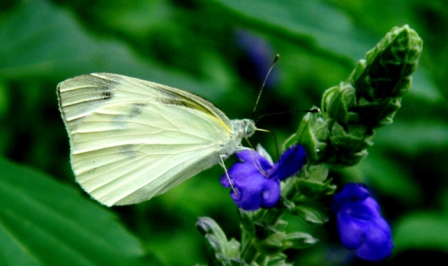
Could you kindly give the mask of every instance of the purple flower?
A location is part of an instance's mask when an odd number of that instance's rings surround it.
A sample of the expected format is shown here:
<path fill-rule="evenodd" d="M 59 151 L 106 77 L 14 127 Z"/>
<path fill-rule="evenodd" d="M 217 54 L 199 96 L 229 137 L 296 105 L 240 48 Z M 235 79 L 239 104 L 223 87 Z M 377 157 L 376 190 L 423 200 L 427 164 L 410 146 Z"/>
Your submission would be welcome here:
<path fill-rule="evenodd" d="M 240 66 L 242 74 L 247 77 L 254 77 L 261 85 L 276 55 L 273 51 L 273 49 L 269 42 L 267 41 L 261 36 L 247 30 L 241 29 L 236 31 L 236 40 L 238 45 L 244 53 L 246 60 L 240 62 Z M 278 83 L 280 78 L 278 70 L 274 67 L 266 83 L 266 88 L 272 88 Z"/>
<path fill-rule="evenodd" d="M 357 256 L 365 260 L 378 261 L 386 258 L 391 255 L 393 246 L 390 228 L 386 221 L 381 217 L 378 204 L 371 196 L 369 192 L 364 185 L 353 183 L 347 183 L 340 193 L 334 195 L 333 202 L 331 208 L 337 217 L 337 224 L 342 244 L 349 249 L 356 249 Z"/>
<path fill-rule="evenodd" d="M 234 189 L 230 193 L 233 200 L 241 209 L 252 211 L 262 208 L 271 208 L 276 204 L 280 197 L 280 181 L 285 179 L 297 173 L 306 162 L 306 153 L 304 148 L 299 145 L 295 145 L 285 151 L 277 163 L 272 164 L 270 158 L 266 158 L 261 155 L 264 151 L 257 152 L 254 150 L 246 150 L 236 153 L 236 155 L 240 162 L 236 163 L 227 171 Z M 225 173 L 220 180 L 221 184 L 225 187 L 229 188 L 233 187 L 229 184 L 229 179 Z"/>

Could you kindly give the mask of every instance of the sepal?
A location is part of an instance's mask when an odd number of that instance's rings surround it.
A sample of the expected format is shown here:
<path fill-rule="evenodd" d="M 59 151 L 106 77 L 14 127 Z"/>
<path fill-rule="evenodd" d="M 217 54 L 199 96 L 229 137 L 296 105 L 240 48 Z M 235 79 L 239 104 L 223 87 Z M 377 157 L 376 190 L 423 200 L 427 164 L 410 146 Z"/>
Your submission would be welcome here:
<path fill-rule="evenodd" d="M 350 166 L 358 163 L 368 155 L 367 148 L 373 145 L 374 131 L 370 128 L 361 124 L 355 124 L 344 127 L 338 123 L 334 123 L 331 129 L 332 135 L 331 133 L 330 139 L 332 151 L 327 158 L 327 163 L 336 166 Z"/>
<path fill-rule="evenodd" d="M 321 105 L 322 109 L 322 115 L 324 119 L 335 119 L 339 123 L 343 125 L 347 125 L 351 124 L 356 123 L 360 120 L 359 115 L 355 112 L 349 111 L 356 106 L 356 91 L 354 87 L 349 84 L 341 83 L 337 86 L 333 87 L 326 90 L 323 95 Z"/>
<path fill-rule="evenodd" d="M 313 225 L 321 225 L 325 223 L 329 220 L 327 213 L 327 211 L 322 210 L 322 207 L 307 205 L 300 205 L 295 208 L 294 213 L 296 215 L 301 218 L 307 223 Z"/>
<path fill-rule="evenodd" d="M 331 183 L 332 179 L 330 178 L 324 182 L 320 182 L 318 181 L 301 179 L 297 180 L 295 185 L 296 185 L 297 190 L 300 197 L 305 197 L 313 200 L 322 198 L 323 196 L 332 195 L 333 195 L 336 189 L 336 185 L 335 185 Z M 293 200 L 298 201 L 302 200 L 301 199 L 301 198 L 293 198 Z"/>
<path fill-rule="evenodd" d="M 302 232 L 285 233 L 284 230 L 288 223 L 284 221 L 280 221 L 274 226 L 264 226 L 264 228 L 259 227 L 258 231 L 263 231 L 262 238 L 258 238 L 254 239 L 254 245 L 257 250 L 261 253 L 270 256 L 274 256 L 279 254 L 283 251 L 290 248 L 299 249 L 305 248 L 318 242 L 318 239 L 314 238 L 309 234 Z"/>
<path fill-rule="evenodd" d="M 328 126 L 327 125 L 328 121 L 327 121 L 322 118 L 320 113 L 307 113 L 303 118 L 296 133 L 291 136 L 288 140 L 286 140 L 283 146 L 284 148 L 289 147 L 297 143 L 302 145 L 305 149 L 307 153 L 307 159 L 313 162 L 317 162 L 321 160 L 324 156 L 326 151 L 327 145 L 327 140 L 329 136 Z"/>

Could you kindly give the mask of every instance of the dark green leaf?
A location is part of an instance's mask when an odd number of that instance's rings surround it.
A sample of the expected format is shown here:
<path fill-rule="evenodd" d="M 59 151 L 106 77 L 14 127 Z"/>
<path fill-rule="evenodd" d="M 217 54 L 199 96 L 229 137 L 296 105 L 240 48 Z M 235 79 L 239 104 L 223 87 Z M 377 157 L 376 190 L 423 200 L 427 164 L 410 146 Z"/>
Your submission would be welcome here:
<path fill-rule="evenodd" d="M 397 252 L 400 252 L 409 249 L 425 249 L 440 250 L 438 251 L 448 252 L 448 222 L 447 224 L 448 216 L 436 213 L 424 212 L 410 214 L 402 218 L 395 227 L 394 237 L 393 237 Z"/>
<path fill-rule="evenodd" d="M 137 264 L 139 260 L 144 254 L 139 242 L 131 235 L 116 221 L 116 217 L 95 202 L 86 200 L 75 190 L 52 180 L 43 174 L 2 160 L 0 164 L 0 242 L 2 247 L 0 251 L 0 265 L 104 265 Z"/>
<path fill-rule="evenodd" d="M 300 217 L 310 224 L 323 224 L 327 222 L 328 221 L 328 217 L 325 212 L 315 207 L 304 205 L 300 205 L 296 207 L 295 211 L 299 217 Z"/>

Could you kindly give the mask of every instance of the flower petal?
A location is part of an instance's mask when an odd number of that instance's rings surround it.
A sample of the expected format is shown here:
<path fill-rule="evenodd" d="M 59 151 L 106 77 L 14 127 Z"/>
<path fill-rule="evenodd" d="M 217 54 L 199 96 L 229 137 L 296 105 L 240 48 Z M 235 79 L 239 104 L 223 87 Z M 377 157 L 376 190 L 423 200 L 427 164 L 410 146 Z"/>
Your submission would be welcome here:
<path fill-rule="evenodd" d="M 280 185 L 278 180 L 270 180 L 267 175 L 267 172 L 272 166 L 269 161 L 253 150 L 244 150 L 236 154 L 240 162 L 235 163 L 227 172 L 229 179 L 226 174 L 221 176 L 220 182 L 225 187 L 231 187 L 229 180 L 230 179 L 235 190 L 236 191 L 231 190 L 231 196 L 235 203 L 241 208 L 245 210 L 256 210 L 262 207 L 268 208 L 274 206 L 280 197 Z"/>
<path fill-rule="evenodd" d="M 241 208 L 245 210 L 250 211 L 256 210 L 262 207 L 267 208 L 273 207 L 277 202 L 280 196 L 280 185 L 279 181 L 274 181 L 267 178 L 260 174 L 248 176 L 244 178 L 240 178 L 235 180 L 234 185 L 236 192 L 231 190 L 231 196 L 235 203 Z"/>
<path fill-rule="evenodd" d="M 356 250 L 356 254 L 361 258 L 366 260 L 375 261 L 383 260 L 392 254 L 392 250 L 394 246 L 391 237 L 390 230 L 384 231 L 379 227 L 377 226 L 373 226 L 363 234 L 365 240 L 363 244 Z"/>
<path fill-rule="evenodd" d="M 306 156 L 304 148 L 299 145 L 295 145 L 287 150 L 273 167 L 269 160 L 253 150 L 246 150 L 236 153 L 239 161 L 230 168 L 227 173 L 221 176 L 220 182 L 225 187 L 232 187 L 231 196 L 235 203 L 241 208 L 245 210 L 256 210 L 262 207 L 267 208 L 273 207 L 280 198 L 280 181 L 298 172 L 306 161 Z"/>
<path fill-rule="evenodd" d="M 393 243 L 389 226 L 385 220 L 381 217 L 378 204 L 374 199 L 370 197 L 367 189 L 361 185 L 353 183 L 349 183 L 344 187 L 342 191 L 334 196 L 332 210 L 336 213 L 338 229 L 341 241 L 344 246 L 349 249 L 356 249 L 356 254 L 361 258 L 366 260 L 377 261 L 384 259 L 392 253 Z"/>
<path fill-rule="evenodd" d="M 235 153 L 240 162 L 235 163 L 227 172 L 227 173 L 231 180 L 235 179 L 239 179 L 241 177 L 249 176 L 259 174 L 265 174 L 272 166 L 269 161 L 253 150 L 245 150 Z M 223 174 L 220 179 L 221 184 L 225 187 L 230 188 L 229 179 L 226 174 Z"/>
<path fill-rule="evenodd" d="M 286 150 L 282 155 L 279 160 L 274 166 L 268 173 L 270 179 L 275 180 L 283 180 L 294 175 L 295 174 L 300 171 L 303 166 L 306 162 L 306 152 L 304 148 L 300 145 L 294 145 Z"/>
<path fill-rule="evenodd" d="M 261 166 L 262 170 L 266 171 L 272 167 L 272 165 L 268 160 L 258 153 L 252 149 L 247 149 L 249 150 L 245 150 L 235 153 L 236 156 L 241 162 L 249 164 L 255 167 Z"/>
<path fill-rule="evenodd" d="M 359 247 L 362 243 L 362 233 L 364 226 L 363 221 L 357 221 L 353 219 L 347 213 L 341 212 L 337 214 L 337 224 L 341 242 L 346 249 L 355 249 Z"/>

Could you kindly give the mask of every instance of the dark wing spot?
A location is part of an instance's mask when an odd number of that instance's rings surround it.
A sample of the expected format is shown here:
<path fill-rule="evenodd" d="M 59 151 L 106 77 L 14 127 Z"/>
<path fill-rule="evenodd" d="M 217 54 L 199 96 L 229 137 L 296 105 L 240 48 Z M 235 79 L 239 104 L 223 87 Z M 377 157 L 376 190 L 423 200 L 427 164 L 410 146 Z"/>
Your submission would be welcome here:
<path fill-rule="evenodd" d="M 137 116 L 141 114 L 141 108 L 147 106 L 147 103 L 134 103 L 130 113 L 129 118 L 132 118 Z"/>
<path fill-rule="evenodd" d="M 139 108 L 135 107 L 134 106 L 131 110 L 129 117 L 132 118 L 137 116 L 141 114 L 141 110 Z"/>
<path fill-rule="evenodd" d="M 108 100 L 112 97 L 112 93 L 109 91 L 103 91 L 101 94 L 101 98 L 104 100 Z"/>
<path fill-rule="evenodd" d="M 172 105 L 188 107 L 188 105 L 183 101 L 179 99 L 173 99 L 175 98 L 170 99 L 166 98 L 159 98 L 158 101 L 163 104 Z"/>
<path fill-rule="evenodd" d="M 135 103 L 131 105 L 135 106 L 133 107 L 140 108 L 148 106 L 148 103 Z"/>
<path fill-rule="evenodd" d="M 206 106 L 202 104 L 198 101 L 191 100 L 190 101 L 188 96 L 183 95 L 173 92 L 164 91 L 164 93 L 168 94 L 171 98 L 162 98 L 154 99 L 157 101 L 163 104 L 179 106 L 179 107 L 183 107 L 200 111 L 211 116 L 216 117 L 216 114 L 212 111 Z M 210 103 L 209 103 L 212 107 L 214 105 Z M 202 97 L 196 96 L 200 98 Z"/>
<path fill-rule="evenodd" d="M 125 145 L 120 148 L 120 153 L 121 153 L 127 157 L 129 159 L 134 159 L 137 155 L 136 151 L 134 150 L 134 146 L 136 145 L 127 144 L 129 145 Z"/>

